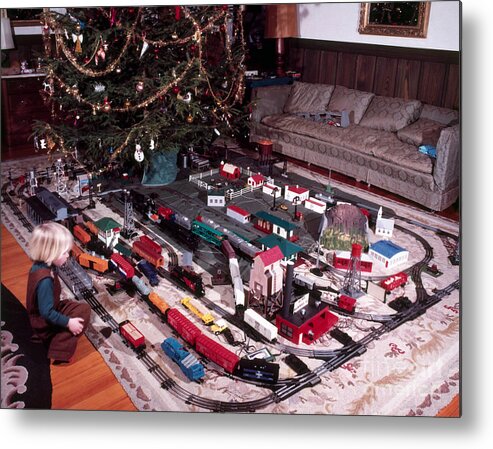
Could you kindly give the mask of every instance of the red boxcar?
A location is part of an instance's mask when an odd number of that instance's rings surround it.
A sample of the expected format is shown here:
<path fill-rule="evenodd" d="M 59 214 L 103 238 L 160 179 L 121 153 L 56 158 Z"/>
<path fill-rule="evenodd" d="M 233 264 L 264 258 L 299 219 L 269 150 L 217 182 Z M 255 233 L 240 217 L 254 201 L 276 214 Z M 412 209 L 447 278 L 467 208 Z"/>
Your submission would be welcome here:
<path fill-rule="evenodd" d="M 140 242 L 147 246 L 152 250 L 157 253 L 160 254 L 162 253 L 162 248 L 159 244 L 152 240 L 151 240 L 148 236 L 144 235 L 140 237 Z"/>
<path fill-rule="evenodd" d="M 349 312 L 349 313 L 353 313 L 355 309 L 356 302 L 357 302 L 355 298 L 350 297 L 346 295 L 340 295 L 339 299 L 338 300 L 338 307 L 339 307 Z"/>
<path fill-rule="evenodd" d="M 393 290 L 400 286 L 405 284 L 408 280 L 408 276 L 405 272 L 401 272 L 399 273 L 391 276 L 381 281 L 380 282 L 380 286 L 386 290 L 388 292 Z"/>
<path fill-rule="evenodd" d="M 189 320 L 180 312 L 174 308 L 169 308 L 167 316 L 167 320 L 170 326 L 174 328 L 183 339 L 192 345 L 195 345 L 196 339 L 201 333 L 200 329 L 196 326 Z"/>
<path fill-rule="evenodd" d="M 151 247 L 144 243 L 140 241 L 135 241 L 132 245 L 133 252 L 137 254 L 155 266 L 159 267 L 164 265 L 164 260 L 161 254 L 154 251 Z"/>
<path fill-rule="evenodd" d="M 111 261 L 126 278 L 131 278 L 135 275 L 135 271 L 133 266 L 121 255 L 117 253 L 113 253 L 111 256 Z"/>
<path fill-rule="evenodd" d="M 136 349 L 139 349 L 145 347 L 145 338 L 141 332 L 128 320 L 119 324 L 119 329 L 121 334 L 130 345 Z"/>
<path fill-rule="evenodd" d="M 86 244 L 91 240 L 91 236 L 79 225 L 75 225 L 73 229 L 73 235 L 80 241 L 84 244 Z"/>
<path fill-rule="evenodd" d="M 195 347 L 196 351 L 203 355 L 210 360 L 222 367 L 228 372 L 232 374 L 235 370 L 239 362 L 240 358 L 234 353 L 230 351 L 217 342 L 203 334 L 200 334 L 196 339 Z"/>

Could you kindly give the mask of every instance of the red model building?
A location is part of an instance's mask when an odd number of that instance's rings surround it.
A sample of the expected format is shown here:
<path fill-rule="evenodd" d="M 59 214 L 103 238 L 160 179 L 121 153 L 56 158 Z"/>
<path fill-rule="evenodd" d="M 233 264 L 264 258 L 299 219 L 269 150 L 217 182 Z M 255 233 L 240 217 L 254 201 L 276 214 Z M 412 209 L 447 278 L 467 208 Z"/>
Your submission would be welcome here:
<path fill-rule="evenodd" d="M 333 314 L 329 311 L 328 306 L 322 303 L 318 306 L 313 303 L 308 303 L 306 307 L 295 313 L 291 313 L 286 316 L 280 313 L 276 317 L 276 325 L 280 335 L 295 344 L 305 343 L 306 344 L 311 344 L 331 329 L 338 321 L 338 317 Z"/>
<path fill-rule="evenodd" d="M 338 317 L 330 312 L 327 305 L 321 302 L 309 299 L 309 295 L 293 300 L 292 288 L 293 284 L 294 268 L 294 262 L 288 262 L 286 268 L 286 275 L 282 310 L 276 315 L 276 326 L 280 335 L 295 344 L 305 343 L 306 344 L 311 344 L 331 329 L 338 321 Z"/>
<path fill-rule="evenodd" d="M 239 167 L 229 163 L 222 163 L 219 170 L 220 170 L 220 175 L 230 180 L 236 180 L 240 178 L 241 172 L 239 168 Z"/>

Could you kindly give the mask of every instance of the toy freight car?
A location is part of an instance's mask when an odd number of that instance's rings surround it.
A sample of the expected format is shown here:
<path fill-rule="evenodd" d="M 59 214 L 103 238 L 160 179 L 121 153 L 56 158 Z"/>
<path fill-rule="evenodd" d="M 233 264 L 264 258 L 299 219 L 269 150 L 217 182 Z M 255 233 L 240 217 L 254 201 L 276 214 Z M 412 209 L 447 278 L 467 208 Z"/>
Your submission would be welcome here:
<path fill-rule="evenodd" d="M 307 365 L 300 359 L 294 354 L 290 354 L 284 358 L 284 362 L 298 374 L 298 375 L 303 374 L 310 372 L 310 371 Z"/>
<path fill-rule="evenodd" d="M 80 225 L 75 225 L 73 228 L 73 234 L 78 240 L 84 244 L 87 244 L 90 240 L 91 242 L 91 237 L 89 233 L 84 230 Z"/>
<path fill-rule="evenodd" d="M 198 353 L 202 354 L 207 358 L 223 368 L 232 375 L 234 373 L 240 359 L 237 355 L 227 349 L 220 344 L 205 335 L 201 333 L 196 338 L 195 347 Z"/>
<path fill-rule="evenodd" d="M 345 346 L 354 343 L 354 341 L 346 332 L 342 331 L 338 328 L 334 328 L 329 331 L 329 335 L 340 343 L 344 345 Z"/>
<path fill-rule="evenodd" d="M 170 308 L 169 304 L 156 293 L 153 291 L 149 293 L 148 298 L 151 303 L 164 315 L 166 316 L 167 313 Z"/>
<path fill-rule="evenodd" d="M 135 241 L 132 246 L 133 252 L 157 267 L 164 266 L 164 260 L 161 254 L 155 251 L 153 247 L 142 241 Z"/>
<path fill-rule="evenodd" d="M 265 360 L 257 358 L 251 360 L 244 358 L 239 361 L 238 368 L 238 375 L 244 379 L 263 382 L 264 383 L 274 384 L 278 381 L 279 373 L 279 364 L 271 363 Z"/>
<path fill-rule="evenodd" d="M 109 264 L 108 260 L 86 253 L 80 254 L 78 259 L 79 263 L 82 267 L 88 268 L 96 271 L 100 273 L 106 273 L 109 269 Z"/>
<path fill-rule="evenodd" d="M 117 253 L 113 253 L 110 259 L 111 263 L 118 269 L 118 271 L 128 279 L 131 279 L 135 274 L 135 270 L 133 266 L 121 255 Z"/>
<path fill-rule="evenodd" d="M 399 273 L 391 276 L 381 281 L 380 282 L 380 286 L 386 290 L 386 292 L 390 292 L 398 287 L 406 284 L 408 280 L 408 276 L 405 272 L 401 272 Z"/>
<path fill-rule="evenodd" d="M 151 289 L 147 286 L 143 280 L 135 275 L 131 278 L 132 282 L 140 293 L 141 295 L 145 297 L 149 295 L 151 291 Z"/>
<path fill-rule="evenodd" d="M 162 249 L 161 245 L 160 245 L 145 235 L 140 236 L 140 242 L 147 246 L 152 250 L 157 253 L 160 254 L 162 253 Z"/>
<path fill-rule="evenodd" d="M 146 260 L 141 260 L 137 265 L 139 269 L 147 278 L 148 279 L 151 286 L 157 286 L 159 283 L 157 272 L 154 266 Z"/>
<path fill-rule="evenodd" d="M 337 303 L 338 307 L 352 314 L 355 310 L 356 303 L 356 299 L 343 294 L 341 294 L 338 299 Z"/>
<path fill-rule="evenodd" d="M 176 308 L 171 308 L 168 310 L 167 319 L 168 323 L 172 328 L 176 330 L 179 335 L 186 341 L 192 345 L 195 345 L 196 337 L 201 334 L 201 330 L 180 312 Z"/>
<path fill-rule="evenodd" d="M 203 365 L 198 361 L 196 357 L 184 349 L 182 345 L 173 337 L 166 338 L 161 345 L 162 350 L 178 365 L 187 378 L 193 381 L 199 381 L 205 374 Z"/>
<path fill-rule="evenodd" d="M 270 341 L 274 341 L 277 337 L 277 328 L 271 323 L 252 309 L 247 309 L 244 314 L 244 319 L 245 323 L 249 325 Z"/>
<path fill-rule="evenodd" d="M 192 222 L 192 233 L 198 236 L 209 243 L 213 244 L 216 246 L 220 247 L 225 238 L 225 234 L 204 223 L 198 218 Z"/>
<path fill-rule="evenodd" d="M 120 333 L 124 339 L 128 342 L 130 346 L 137 350 L 145 348 L 145 338 L 141 332 L 128 320 L 127 320 L 119 324 L 119 329 Z"/>

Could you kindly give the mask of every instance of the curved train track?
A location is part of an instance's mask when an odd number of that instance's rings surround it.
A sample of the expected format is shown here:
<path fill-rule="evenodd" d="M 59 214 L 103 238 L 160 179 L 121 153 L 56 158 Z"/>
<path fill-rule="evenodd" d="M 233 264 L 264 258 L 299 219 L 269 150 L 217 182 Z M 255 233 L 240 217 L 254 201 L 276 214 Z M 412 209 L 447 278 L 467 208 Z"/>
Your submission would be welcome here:
<path fill-rule="evenodd" d="M 436 292 L 432 295 L 427 294 L 422 284 L 421 271 L 432 258 L 433 254 L 432 248 L 425 239 L 418 234 L 399 226 L 400 231 L 409 233 L 425 247 L 425 255 L 423 259 L 406 270 L 414 281 L 416 290 L 416 301 L 411 307 L 404 311 L 388 315 L 375 315 L 361 314 L 357 318 L 380 322 L 381 326 L 374 329 L 358 341 L 335 350 L 305 350 L 301 348 L 288 347 L 284 345 L 276 345 L 285 352 L 323 360 L 322 364 L 306 374 L 296 376 L 292 378 L 279 380 L 277 384 L 270 386 L 272 392 L 256 400 L 241 402 L 229 402 L 214 400 L 193 394 L 182 387 L 157 364 L 145 350 L 134 351 L 136 357 L 160 384 L 161 388 L 188 404 L 216 412 L 235 412 L 242 413 L 257 411 L 271 404 L 280 402 L 308 387 L 312 387 L 321 381 L 321 377 L 324 373 L 335 370 L 348 361 L 366 352 L 368 344 L 405 323 L 413 320 L 424 313 L 444 297 L 460 287 L 460 281 L 456 280 L 445 288 Z M 118 333 L 118 323 L 94 295 L 92 291 L 85 288 L 80 288 L 79 297 L 88 303 L 101 320 L 108 325 L 114 333 Z M 19 220 L 30 231 L 33 227 L 7 192 L 8 183 L 2 186 L 2 201 L 8 205 Z M 228 313 L 211 301 L 205 298 L 206 305 L 227 319 L 232 319 L 234 324 L 239 319 Z M 65 273 L 74 284 L 81 282 L 74 273 Z"/>

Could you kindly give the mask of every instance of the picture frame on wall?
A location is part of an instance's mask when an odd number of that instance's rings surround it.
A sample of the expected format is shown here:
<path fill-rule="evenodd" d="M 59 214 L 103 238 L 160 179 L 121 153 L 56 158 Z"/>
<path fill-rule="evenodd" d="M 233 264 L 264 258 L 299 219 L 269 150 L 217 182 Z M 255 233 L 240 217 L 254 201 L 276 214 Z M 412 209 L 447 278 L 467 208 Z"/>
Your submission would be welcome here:
<path fill-rule="evenodd" d="M 379 2 L 375 3 L 361 3 L 358 33 L 363 34 L 398 37 L 421 38 L 426 38 L 427 34 L 431 4 L 430 2 Z"/>

